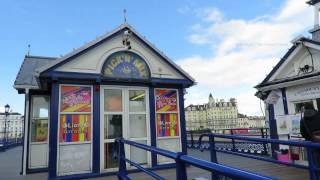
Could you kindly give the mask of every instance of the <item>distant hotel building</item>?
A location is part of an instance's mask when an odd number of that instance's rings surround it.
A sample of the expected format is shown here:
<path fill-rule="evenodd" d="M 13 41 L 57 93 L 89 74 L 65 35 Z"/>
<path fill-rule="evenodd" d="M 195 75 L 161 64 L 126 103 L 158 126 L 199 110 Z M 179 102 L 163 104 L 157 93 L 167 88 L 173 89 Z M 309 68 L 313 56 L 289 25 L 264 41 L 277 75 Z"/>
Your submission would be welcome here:
<path fill-rule="evenodd" d="M 233 128 L 237 126 L 238 110 L 236 100 L 235 98 L 231 98 L 229 102 L 227 102 L 223 99 L 219 100 L 215 100 L 211 93 L 209 96 L 209 101 L 207 104 L 199 105 L 190 105 L 185 108 L 186 122 L 186 126 L 187 130 L 210 129 L 222 129 Z"/>
<path fill-rule="evenodd" d="M 0 113 L 0 141 L 4 140 L 5 138 L 5 132 L 7 135 L 7 139 L 12 139 L 21 138 L 23 135 L 23 116 L 19 113 L 9 113 L 9 114 L 6 118 L 5 113 Z M 5 127 L 6 125 L 6 129 Z"/>
<path fill-rule="evenodd" d="M 241 128 L 258 128 L 265 127 L 265 121 L 264 117 L 258 116 L 249 116 L 243 115 L 238 113 L 238 109 L 236 99 L 231 97 L 227 103 L 224 99 L 216 100 L 213 97 L 211 93 L 209 96 L 209 102 L 205 104 L 201 105 L 190 105 L 185 108 L 186 124 L 186 129 L 189 130 L 213 129 L 216 130 L 222 129 Z"/>

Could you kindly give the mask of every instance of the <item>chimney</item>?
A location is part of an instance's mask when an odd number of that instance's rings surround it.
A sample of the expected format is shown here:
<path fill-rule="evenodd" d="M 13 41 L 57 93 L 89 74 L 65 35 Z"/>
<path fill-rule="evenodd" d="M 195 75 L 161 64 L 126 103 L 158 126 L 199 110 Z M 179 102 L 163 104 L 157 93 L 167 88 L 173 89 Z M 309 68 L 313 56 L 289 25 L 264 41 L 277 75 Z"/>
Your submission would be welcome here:
<path fill-rule="evenodd" d="M 320 43 L 320 33 L 319 18 L 320 2 L 320 0 L 310 0 L 306 2 L 308 3 L 307 4 L 314 6 L 314 25 L 313 29 L 309 30 L 309 31 L 312 35 L 312 40 L 317 41 L 319 41 Z"/>

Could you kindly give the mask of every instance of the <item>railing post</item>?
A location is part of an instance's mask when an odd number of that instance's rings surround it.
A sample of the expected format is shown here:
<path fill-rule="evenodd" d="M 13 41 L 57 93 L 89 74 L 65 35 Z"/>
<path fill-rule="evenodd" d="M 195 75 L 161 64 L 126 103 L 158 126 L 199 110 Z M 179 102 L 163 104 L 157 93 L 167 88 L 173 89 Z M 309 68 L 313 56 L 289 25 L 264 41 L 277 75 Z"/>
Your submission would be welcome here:
<path fill-rule="evenodd" d="M 118 152 L 119 164 L 118 179 L 121 180 L 122 178 L 123 177 L 127 175 L 128 174 L 126 168 L 126 164 L 125 157 L 126 159 L 124 145 L 123 139 L 120 139 L 115 142 L 118 142 L 119 147 Z"/>
<path fill-rule="evenodd" d="M 314 158 L 314 152 L 313 154 L 314 149 L 311 148 L 313 147 L 305 147 L 307 148 L 308 164 L 310 179 L 313 180 L 317 180 L 319 179 L 317 174 L 318 174 L 316 169 L 318 168 L 315 163 Z"/>
<path fill-rule="evenodd" d="M 209 135 L 210 151 L 210 158 L 211 162 L 216 163 L 218 163 L 216 151 L 215 146 L 215 142 L 214 137 L 213 135 Z M 217 180 L 219 179 L 219 175 L 216 174 L 218 173 L 212 172 L 211 175 L 211 179 L 213 180 Z"/>
<path fill-rule="evenodd" d="M 234 153 L 235 149 L 235 141 L 236 140 L 232 139 L 232 150 Z M 230 132 L 233 137 L 233 133 L 234 135 L 232 128 Z"/>
<path fill-rule="evenodd" d="M 185 162 L 181 161 L 181 155 L 185 155 L 181 152 L 178 152 L 177 154 L 177 158 L 175 159 L 176 165 L 176 179 L 179 180 L 187 180 L 187 177 L 186 166 Z"/>
<path fill-rule="evenodd" d="M 261 138 L 265 139 L 263 138 L 265 138 L 264 129 L 265 128 L 262 128 L 260 129 L 261 133 Z M 264 154 L 267 154 L 267 150 L 266 143 L 263 143 Z M 266 138 L 267 138 L 267 137 L 266 136 Z"/>
<path fill-rule="evenodd" d="M 188 131 L 190 132 L 191 140 L 191 148 L 194 148 L 194 144 L 193 131 Z"/>

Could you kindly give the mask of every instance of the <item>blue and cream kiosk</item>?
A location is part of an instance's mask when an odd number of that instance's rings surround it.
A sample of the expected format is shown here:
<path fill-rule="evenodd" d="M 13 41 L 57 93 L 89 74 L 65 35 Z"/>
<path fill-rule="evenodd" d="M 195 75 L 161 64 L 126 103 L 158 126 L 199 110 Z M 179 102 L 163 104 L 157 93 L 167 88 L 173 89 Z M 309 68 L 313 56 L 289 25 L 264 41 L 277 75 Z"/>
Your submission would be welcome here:
<path fill-rule="evenodd" d="M 115 138 L 120 137 L 141 143 L 174 151 L 181 151 L 186 152 L 186 139 L 184 109 L 184 90 L 194 84 L 194 79 L 185 72 L 171 60 L 138 33 L 129 25 L 125 23 L 113 31 L 59 58 L 26 55 L 14 84 L 19 93 L 25 94 L 25 134 L 23 152 L 22 173 L 48 171 L 48 179 L 63 178 L 92 177 L 117 171 L 117 161 L 112 159 L 112 152 Z M 126 154 L 130 159 L 147 167 L 159 167 L 173 164 L 170 160 L 133 147 L 126 147 Z"/>

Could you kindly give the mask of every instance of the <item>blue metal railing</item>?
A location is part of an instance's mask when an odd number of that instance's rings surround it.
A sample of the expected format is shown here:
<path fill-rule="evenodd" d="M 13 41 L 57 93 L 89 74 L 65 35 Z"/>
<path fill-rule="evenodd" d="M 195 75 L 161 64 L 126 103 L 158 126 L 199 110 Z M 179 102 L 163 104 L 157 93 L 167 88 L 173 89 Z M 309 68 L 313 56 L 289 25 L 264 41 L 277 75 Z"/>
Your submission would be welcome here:
<path fill-rule="evenodd" d="M 228 135 L 208 133 L 200 135 L 199 139 L 199 143 L 198 147 L 202 150 L 203 149 L 202 142 L 203 137 L 209 137 L 209 142 L 210 146 L 209 146 L 211 158 L 211 161 L 217 163 L 217 156 L 216 152 L 221 152 L 240 156 L 269 162 L 279 164 L 285 165 L 297 168 L 305 169 L 309 170 L 310 180 L 319 180 L 318 174 L 320 173 L 320 168 L 316 164 L 314 156 L 314 151 L 316 150 L 320 153 L 320 143 L 315 143 L 308 141 L 300 141 L 271 139 L 256 138 L 239 136 L 237 135 Z M 308 166 L 282 161 L 276 160 L 270 157 L 260 156 L 242 153 L 235 151 L 217 149 L 216 146 L 215 138 L 221 138 L 235 140 L 239 140 L 251 142 L 270 143 L 270 144 L 285 145 L 299 147 L 303 147 L 307 149 Z"/>
<path fill-rule="evenodd" d="M 198 143 L 196 139 L 202 134 L 209 133 L 220 134 L 239 135 L 249 137 L 255 137 L 268 138 L 268 128 L 235 128 L 231 129 L 208 130 L 187 131 L 187 144 L 188 148 L 193 148 L 197 149 L 198 147 Z M 215 141 L 216 148 L 221 149 L 223 149 L 235 151 L 235 150 L 246 153 L 255 154 L 261 154 L 266 155 L 270 153 L 269 148 L 267 143 L 253 142 L 241 141 L 229 140 L 231 141 L 222 140 L 221 139 Z M 208 140 L 203 142 L 205 150 L 209 148 L 209 141 Z"/>
<path fill-rule="evenodd" d="M 5 150 L 10 148 L 13 147 L 17 146 L 22 145 L 23 138 L 11 138 L 7 139 L 0 139 L 0 151 L 5 151 Z"/>
<path fill-rule="evenodd" d="M 186 155 L 181 152 L 173 152 L 166 150 L 131 141 L 121 138 L 115 140 L 115 147 L 118 149 L 114 149 L 114 156 L 118 157 L 119 163 L 119 170 L 117 175 L 119 179 L 132 179 L 128 176 L 128 172 L 126 166 L 126 162 L 143 172 L 158 180 L 163 180 L 165 179 L 154 172 L 126 158 L 125 154 L 124 145 L 125 144 L 157 154 L 175 160 L 176 166 L 176 180 L 186 180 L 187 176 L 186 165 L 191 165 L 202 169 L 207 170 L 212 172 L 212 179 L 217 180 L 221 176 L 223 176 L 235 179 L 263 179 L 261 180 L 273 179 L 273 178 L 256 174 L 251 172 L 245 171 L 220 164 L 199 159 Z M 214 150 L 210 152 L 215 152 Z M 216 157 L 215 155 L 211 157 Z"/>

